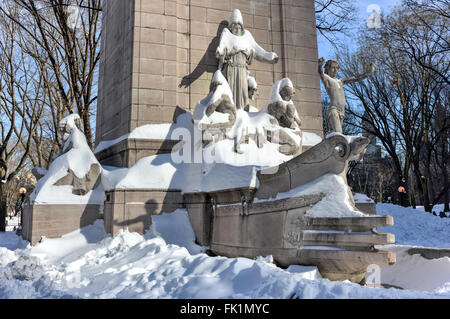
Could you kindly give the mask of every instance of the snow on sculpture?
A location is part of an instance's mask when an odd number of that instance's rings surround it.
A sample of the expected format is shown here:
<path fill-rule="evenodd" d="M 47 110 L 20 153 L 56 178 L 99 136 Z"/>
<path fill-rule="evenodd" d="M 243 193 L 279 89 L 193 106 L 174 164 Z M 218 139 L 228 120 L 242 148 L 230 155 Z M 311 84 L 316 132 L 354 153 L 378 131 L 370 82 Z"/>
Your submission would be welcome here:
<path fill-rule="evenodd" d="M 220 70 L 215 72 L 210 85 L 210 92 L 207 97 L 198 103 L 195 109 L 193 119 L 197 124 L 199 129 L 204 130 L 209 129 L 230 127 L 235 123 L 236 117 L 236 109 L 233 100 L 233 96 L 227 81 Z"/>
<path fill-rule="evenodd" d="M 248 96 L 249 100 L 254 100 L 254 96 L 257 94 L 258 89 L 258 85 L 254 77 L 249 74 L 248 79 Z M 245 109 L 247 111 L 249 111 L 251 106 L 248 104 Z"/>
<path fill-rule="evenodd" d="M 292 96 L 296 93 L 293 85 L 289 78 L 284 78 L 273 85 L 271 92 L 270 98 L 268 104 L 266 108 L 267 113 L 271 114 L 277 121 L 279 125 L 283 127 L 295 129 L 299 129 L 301 125 L 301 121 L 299 117 L 298 113 L 292 100 Z"/>
<path fill-rule="evenodd" d="M 284 115 L 287 119 L 289 111 L 293 114 L 293 121 L 298 124 L 295 128 L 279 126 L 279 120 L 265 110 L 258 112 L 248 112 L 240 109 L 236 110 L 232 100 L 233 96 L 226 80 L 219 69 L 213 77 L 211 84 L 211 91 L 207 97 L 198 103 L 193 116 L 196 125 L 203 133 L 203 147 L 210 145 L 213 141 L 217 142 L 225 139 L 234 140 L 234 152 L 241 154 L 245 153 L 240 146 L 250 139 L 254 141 L 260 150 L 265 143 L 269 142 L 280 145 L 278 151 L 286 156 L 297 155 L 301 152 L 302 133 L 298 126 L 300 120 L 293 104 L 290 99 L 291 94 L 284 95 L 286 88 L 289 88 L 288 92 L 292 93 L 293 87 L 289 79 L 284 79 L 276 83 L 273 90 L 277 92 L 281 90 L 283 95 L 285 100 L 277 93 L 272 96 L 269 104 L 276 108 L 285 109 Z"/>
<path fill-rule="evenodd" d="M 59 156 L 53 161 L 45 175 L 39 181 L 34 192 L 31 197 L 31 201 L 42 202 L 51 202 L 61 200 L 76 202 L 93 201 L 97 201 L 97 196 L 100 203 L 104 196 L 103 189 L 100 189 L 102 168 L 94 155 L 88 145 L 85 137 L 80 128 L 81 121 L 77 114 L 72 114 L 61 120 L 59 124 L 59 128 L 62 134 L 62 147 Z M 92 190 L 96 190 L 96 196 L 83 197 L 90 194 Z M 58 198 L 60 193 L 65 195 Z M 73 196 L 66 194 L 69 191 Z"/>
<path fill-rule="evenodd" d="M 244 25 L 241 12 L 236 8 L 232 13 L 229 25 L 229 29 L 225 28 L 221 34 L 220 43 L 216 51 L 216 56 L 219 60 L 219 70 L 222 70 L 229 84 L 234 97 L 235 104 L 237 109 L 244 109 L 248 104 L 248 80 L 249 76 L 248 67 L 252 62 L 253 58 L 263 62 L 274 63 L 278 63 L 278 57 L 276 53 L 266 51 L 258 45 L 249 31 L 244 29 Z"/>

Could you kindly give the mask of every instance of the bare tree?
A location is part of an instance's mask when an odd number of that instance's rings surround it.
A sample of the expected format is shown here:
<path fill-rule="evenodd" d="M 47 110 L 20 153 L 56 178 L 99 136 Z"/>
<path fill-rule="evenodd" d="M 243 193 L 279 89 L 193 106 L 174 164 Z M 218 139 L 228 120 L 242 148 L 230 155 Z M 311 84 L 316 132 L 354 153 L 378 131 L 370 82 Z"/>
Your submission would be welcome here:
<path fill-rule="evenodd" d="M 442 53 L 447 54 L 450 50 L 450 40 L 449 36 L 450 28 L 450 0 L 404 0 L 404 6 L 406 6 L 414 19 L 414 23 L 417 29 L 425 30 L 422 32 L 409 32 L 407 26 L 396 25 L 395 29 L 391 30 L 393 36 L 402 40 L 402 47 L 397 48 L 407 55 L 424 68 L 429 70 L 436 74 L 443 81 L 448 85 L 450 84 L 449 77 L 450 62 L 448 58 L 439 61 L 439 67 L 437 67 L 435 62 L 436 56 L 442 56 Z M 426 51 L 422 47 L 424 33 L 427 37 L 426 42 L 432 44 Z"/>
<path fill-rule="evenodd" d="M 44 85 L 43 77 L 36 66 L 34 60 L 29 58 L 20 46 L 20 38 L 17 25 L 8 23 L 10 22 L 0 15 L 0 107 L 1 111 L 0 124 L 0 132 L 1 136 L 0 153 L 6 168 L 3 180 L 0 184 L 0 231 L 4 231 L 7 211 L 9 191 L 16 177 L 27 164 L 31 149 L 32 140 L 38 126 L 44 108 L 45 98 L 41 93 Z M 16 10 L 11 10 L 15 17 L 20 13 Z"/>
<path fill-rule="evenodd" d="M 0 6 L 0 11 L 10 20 L 9 22 L 18 26 L 29 40 L 26 52 L 41 61 L 40 66 L 43 75 L 52 80 L 47 82 L 54 84 L 44 89 L 53 91 L 53 101 L 58 103 L 59 108 L 50 114 L 54 119 L 61 115 L 61 109 L 66 112 L 71 113 L 76 110 L 83 122 L 83 129 L 89 145 L 93 148 L 93 134 L 91 126 L 91 118 L 97 98 L 96 84 L 98 67 L 100 56 L 101 18 L 101 0 L 79 0 L 75 1 L 65 0 L 11 0 L 17 7 L 20 14 L 13 16 L 6 5 Z M 76 8 L 75 16 L 71 13 L 70 8 Z"/>
<path fill-rule="evenodd" d="M 439 76 L 448 71 L 445 54 L 437 49 L 440 45 L 437 39 L 436 32 L 443 36 L 444 28 L 434 30 L 423 28 L 413 12 L 404 6 L 393 11 L 385 20 L 384 27 L 374 32 L 362 31 L 360 41 L 360 50 L 355 54 L 340 54 L 345 57 L 344 72 L 348 74 L 356 73 L 361 64 L 374 59 L 380 70 L 365 83 L 349 86 L 349 94 L 354 95 L 366 113 L 364 117 L 353 106 L 349 109 L 363 121 L 369 123 L 374 135 L 379 139 L 392 159 L 397 178 L 397 184 L 405 187 L 409 193 L 414 192 L 410 187 L 410 172 L 412 171 L 426 211 L 431 211 L 431 207 L 437 196 L 430 191 L 430 171 L 433 155 L 443 135 L 449 128 L 445 123 L 436 130 L 432 129 L 446 83 Z M 425 62 L 430 68 L 419 62 L 407 52 L 414 50 L 408 44 L 415 40 L 415 49 L 417 54 L 426 57 Z M 433 68 L 439 71 L 434 73 Z"/>
<path fill-rule="evenodd" d="M 316 28 L 320 34 L 332 44 L 336 43 L 336 34 L 349 34 L 352 30 L 352 26 L 351 22 L 355 21 L 357 16 L 357 11 L 354 0 L 315 0 Z"/>
<path fill-rule="evenodd" d="M 0 126 L 1 138 L 0 153 L 7 167 L 5 183 L 0 184 L 0 231 L 5 229 L 6 206 L 11 206 L 12 196 L 8 196 L 18 185 L 16 176 L 22 176 L 34 166 L 47 168 L 60 147 L 60 140 L 57 125 L 65 114 L 76 112 L 82 117 L 84 131 L 91 147 L 93 135 L 90 122 L 97 98 L 96 80 L 99 57 L 101 0 L 78 1 L 60 0 L 9 0 L 0 3 L 1 40 L 0 45 L 0 84 L 1 118 Z M 71 22 L 70 5 L 74 5 L 81 13 Z"/>

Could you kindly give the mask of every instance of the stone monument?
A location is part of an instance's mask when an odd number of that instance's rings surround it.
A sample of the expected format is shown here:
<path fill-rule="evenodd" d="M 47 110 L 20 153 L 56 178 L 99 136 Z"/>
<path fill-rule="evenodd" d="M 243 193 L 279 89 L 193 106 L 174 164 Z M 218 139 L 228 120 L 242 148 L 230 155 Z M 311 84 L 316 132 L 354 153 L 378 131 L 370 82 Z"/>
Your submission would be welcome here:
<path fill-rule="evenodd" d="M 192 113 L 198 101 L 208 94 L 211 80 L 220 63 L 215 54 L 223 57 L 223 67 L 229 70 L 230 52 L 225 53 L 220 45 L 224 35 L 233 36 L 228 24 L 235 21 L 244 22 L 245 34 L 254 39 L 253 54 L 244 55 L 248 70 L 257 83 L 258 95 L 254 97 L 254 106 L 260 110 L 265 108 L 273 83 L 287 77 L 295 83 L 297 94 L 292 98 L 303 120 L 302 130 L 322 136 L 321 102 L 320 81 L 317 76 L 317 42 L 315 26 L 314 0 L 302 0 L 274 2 L 263 0 L 239 1 L 181 0 L 132 0 L 128 1 L 110 0 L 104 2 L 103 15 L 103 30 L 96 132 L 96 144 L 105 141 L 113 141 L 146 124 L 173 123 L 181 112 L 188 111 Z M 96 155 L 102 164 L 130 167 L 142 157 L 171 152 L 178 139 L 148 138 L 127 138 L 111 143 L 105 148 L 97 148 Z M 243 73 L 241 92 L 244 100 L 248 78 Z M 237 14 L 230 18 L 234 9 L 240 9 L 241 17 Z M 271 62 L 251 61 L 253 57 Z M 277 52 L 278 62 L 275 55 L 269 52 Z"/>
<path fill-rule="evenodd" d="M 54 237 L 78 228 L 98 218 L 104 219 L 105 231 L 113 235 L 122 230 L 144 234 L 149 229 L 154 215 L 186 208 L 198 244 L 210 247 L 210 254 L 252 258 L 272 254 L 277 264 L 284 267 L 294 264 L 317 265 L 324 278 L 363 282 L 369 264 L 389 265 L 396 261 L 393 253 L 376 250 L 375 245 L 394 243 L 394 235 L 375 232 L 374 228 L 393 225 L 391 216 L 368 216 L 357 210 L 345 178 L 348 161 L 361 159 L 370 140 L 364 137 L 353 137 L 336 134 L 307 144 L 313 134 L 322 135 L 320 81 L 317 75 L 317 50 L 313 0 L 298 0 L 273 4 L 257 0 L 247 2 L 194 0 L 180 1 L 109 0 L 104 3 L 104 28 L 100 74 L 95 157 L 77 126 L 77 115 L 69 115 L 60 125 L 66 131 L 63 150 L 39 182 L 31 197 L 32 203 L 26 210 L 23 236 L 34 244 L 43 236 Z M 333 86 L 329 93 L 342 95 L 343 91 Z"/>

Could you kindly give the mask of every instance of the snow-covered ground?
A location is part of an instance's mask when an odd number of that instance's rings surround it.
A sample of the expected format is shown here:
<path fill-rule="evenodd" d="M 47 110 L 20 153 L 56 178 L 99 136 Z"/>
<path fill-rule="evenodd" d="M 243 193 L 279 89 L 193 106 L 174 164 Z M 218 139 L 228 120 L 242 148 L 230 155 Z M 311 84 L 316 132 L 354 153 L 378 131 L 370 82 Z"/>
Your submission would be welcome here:
<path fill-rule="evenodd" d="M 347 282 L 332 282 L 322 278 L 315 267 L 292 266 L 286 270 L 273 266 L 270 257 L 261 257 L 256 260 L 240 258 L 210 257 L 203 253 L 204 248 L 194 244 L 194 236 L 185 210 L 179 210 L 169 215 L 155 216 L 152 228 L 143 236 L 134 233 L 122 232 L 113 237 L 105 233 L 102 221 L 57 239 L 47 239 L 33 248 L 12 232 L 0 233 L 0 298 L 289 298 L 293 296 L 300 298 L 450 298 L 450 258 L 427 260 L 418 255 L 410 256 L 406 252 L 412 246 L 450 247 L 450 219 L 442 219 L 421 211 L 387 204 L 378 204 L 377 209 L 379 214 L 389 214 L 395 217 L 395 226 L 383 230 L 396 234 L 397 244 L 383 248 L 397 252 L 397 265 L 381 269 L 381 283 L 404 287 L 406 290 L 363 287 Z"/>

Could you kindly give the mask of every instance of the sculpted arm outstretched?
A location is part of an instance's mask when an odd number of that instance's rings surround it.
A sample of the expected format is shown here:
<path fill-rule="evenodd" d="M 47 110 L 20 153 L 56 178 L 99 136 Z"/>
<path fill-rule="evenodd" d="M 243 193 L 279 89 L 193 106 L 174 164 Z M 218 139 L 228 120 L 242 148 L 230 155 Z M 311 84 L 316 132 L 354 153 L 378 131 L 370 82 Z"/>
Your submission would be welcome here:
<path fill-rule="evenodd" d="M 323 67 L 325 63 L 325 59 L 322 57 L 321 57 L 318 62 L 318 71 L 322 81 L 325 86 L 327 86 L 328 82 L 328 80 L 325 75 L 323 69 Z"/>
<path fill-rule="evenodd" d="M 362 81 L 368 77 L 376 71 L 376 67 L 375 63 L 372 62 L 370 66 L 370 67 L 369 71 L 361 75 L 353 77 L 346 78 L 342 78 L 341 80 L 343 84 L 348 84 Z"/>

